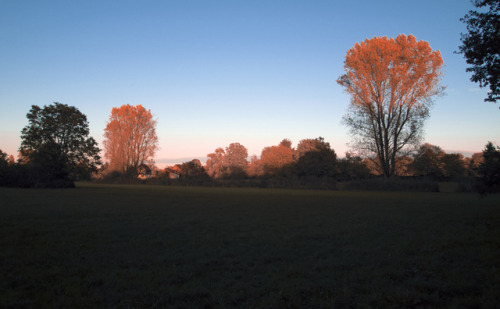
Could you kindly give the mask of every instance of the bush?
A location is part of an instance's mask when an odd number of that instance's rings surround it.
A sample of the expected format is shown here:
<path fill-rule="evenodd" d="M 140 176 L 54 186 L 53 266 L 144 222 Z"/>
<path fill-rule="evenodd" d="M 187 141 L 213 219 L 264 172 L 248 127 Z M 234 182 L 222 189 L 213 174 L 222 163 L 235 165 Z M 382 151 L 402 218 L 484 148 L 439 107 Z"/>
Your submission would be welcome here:
<path fill-rule="evenodd" d="M 36 165 L 26 164 L 12 164 L 0 174 L 0 186 L 24 188 L 74 188 L 74 182 L 69 178 L 67 173 L 59 171 L 53 173 Z"/>

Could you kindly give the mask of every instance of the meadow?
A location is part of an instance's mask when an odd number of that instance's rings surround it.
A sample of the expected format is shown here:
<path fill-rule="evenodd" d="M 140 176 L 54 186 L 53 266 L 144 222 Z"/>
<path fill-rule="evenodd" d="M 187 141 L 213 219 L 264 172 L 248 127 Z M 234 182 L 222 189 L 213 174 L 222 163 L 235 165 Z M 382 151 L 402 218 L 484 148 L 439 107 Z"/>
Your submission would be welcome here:
<path fill-rule="evenodd" d="M 135 185 L 110 185 L 79 183 L 75 189 L 22 189 L 0 188 L 0 308 L 87 308 L 91 307 L 114 308 L 430 308 L 495 308 L 500 301 L 500 195 L 481 196 L 470 193 L 431 193 L 291 190 L 273 189 L 175 187 Z"/>

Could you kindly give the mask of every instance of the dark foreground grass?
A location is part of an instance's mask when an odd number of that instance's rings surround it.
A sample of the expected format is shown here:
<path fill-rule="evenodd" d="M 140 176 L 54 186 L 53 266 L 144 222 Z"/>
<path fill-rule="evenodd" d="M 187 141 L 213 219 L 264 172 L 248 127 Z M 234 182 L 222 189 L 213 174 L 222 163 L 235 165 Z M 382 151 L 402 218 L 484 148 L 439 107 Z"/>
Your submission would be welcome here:
<path fill-rule="evenodd" d="M 81 184 L 75 189 L 47 190 L 0 189 L 0 308 L 46 307 L 59 308 L 89 307 L 136 308 L 144 307 L 175 308 L 317 308 L 412 307 L 495 308 L 500 301 L 500 196 L 492 195 L 482 199 L 473 194 L 296 191 L 285 190 L 157 187 L 153 186 L 120 186 Z"/>

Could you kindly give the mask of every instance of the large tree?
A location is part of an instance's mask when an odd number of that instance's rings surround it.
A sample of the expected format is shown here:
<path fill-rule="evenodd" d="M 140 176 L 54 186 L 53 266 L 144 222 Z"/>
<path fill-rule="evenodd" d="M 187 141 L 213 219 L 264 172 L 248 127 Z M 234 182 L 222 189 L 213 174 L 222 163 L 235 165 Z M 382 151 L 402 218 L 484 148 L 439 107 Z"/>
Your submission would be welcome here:
<path fill-rule="evenodd" d="M 111 170 L 116 170 L 125 173 L 136 173 L 139 166 L 149 162 L 153 162 L 154 154 L 158 147 L 158 139 L 156 133 L 156 120 L 154 120 L 150 110 L 147 110 L 141 105 L 134 106 L 126 104 L 118 108 L 113 108 L 105 130 L 104 137 L 105 156 L 109 161 Z"/>
<path fill-rule="evenodd" d="M 347 53 L 344 66 L 346 73 L 339 78 L 337 82 L 352 96 L 348 114 L 343 118 L 343 122 L 349 127 L 353 140 L 352 146 L 361 151 L 377 154 L 384 176 L 389 177 L 394 174 L 398 157 L 406 155 L 410 147 L 418 145 L 421 139 L 424 121 L 429 115 L 429 108 L 432 102 L 431 98 L 442 92 L 444 88 L 440 85 L 441 70 L 443 62 L 439 51 L 433 51 L 426 41 L 417 41 L 414 36 L 399 35 L 397 38 L 375 37 L 356 44 Z"/>
<path fill-rule="evenodd" d="M 459 48 L 459 53 L 463 54 L 467 63 L 471 66 L 466 69 L 467 72 L 472 72 L 471 81 L 478 83 L 480 87 L 485 87 L 489 86 L 490 90 L 485 101 L 496 102 L 500 97 L 500 84 L 499 80 L 500 74 L 500 15 L 499 17 L 500 4 L 500 0 L 474 0 L 473 3 L 477 9 L 489 7 L 488 11 L 476 11 L 472 10 L 460 20 L 467 24 L 468 33 L 460 35 L 462 44 Z"/>
<path fill-rule="evenodd" d="M 75 180 L 89 177 L 91 173 L 96 171 L 100 163 L 99 149 L 95 140 L 89 136 L 88 122 L 86 116 L 75 107 L 56 102 L 43 108 L 33 105 L 27 116 L 29 123 L 22 131 L 20 153 L 24 162 L 30 163 L 38 168 L 40 175 L 46 178 L 53 174 L 47 181 L 52 181 L 52 178 L 60 177 Z"/>

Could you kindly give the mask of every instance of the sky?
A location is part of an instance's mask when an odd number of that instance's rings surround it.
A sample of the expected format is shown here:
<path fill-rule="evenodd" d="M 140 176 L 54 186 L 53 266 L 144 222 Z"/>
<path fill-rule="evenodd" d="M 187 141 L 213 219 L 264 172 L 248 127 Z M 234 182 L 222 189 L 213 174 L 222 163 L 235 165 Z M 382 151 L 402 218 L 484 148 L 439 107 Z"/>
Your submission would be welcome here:
<path fill-rule="evenodd" d="M 306 0 L 198 1 L 182 0 L 146 1 L 56 1 L 0 0 L 0 150 L 16 155 L 21 142 L 19 133 L 28 123 L 26 116 L 32 105 L 43 106 L 58 102 L 77 107 L 88 118 L 90 133 L 102 149 L 103 134 L 112 108 L 126 104 L 141 105 L 150 110 L 156 120 L 160 148 L 154 157 L 157 163 L 180 163 L 196 158 L 204 158 L 216 149 L 237 142 L 245 146 L 250 155 L 259 155 L 264 147 L 278 144 L 284 138 L 290 139 L 295 147 L 301 139 L 324 137 L 340 157 L 350 150 L 348 130 L 341 122 L 351 99 L 335 81 L 344 72 L 343 65 L 347 50 L 357 42 L 377 36 L 395 37 L 399 34 L 413 35 L 419 40 L 428 41 L 432 49 L 441 51 L 445 66 L 442 84 L 447 87 L 445 96 L 437 97 L 425 126 L 425 141 L 450 152 L 480 152 L 489 140 L 500 144 L 500 112 L 498 104 L 484 102 L 487 90 L 470 81 L 470 73 L 465 72 L 467 65 L 462 55 L 454 53 L 460 44 L 460 34 L 467 31 L 460 19 L 473 7 L 469 0 L 325 1 Z"/>

